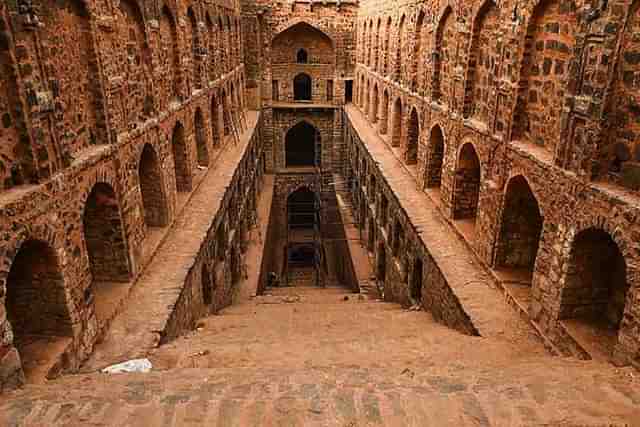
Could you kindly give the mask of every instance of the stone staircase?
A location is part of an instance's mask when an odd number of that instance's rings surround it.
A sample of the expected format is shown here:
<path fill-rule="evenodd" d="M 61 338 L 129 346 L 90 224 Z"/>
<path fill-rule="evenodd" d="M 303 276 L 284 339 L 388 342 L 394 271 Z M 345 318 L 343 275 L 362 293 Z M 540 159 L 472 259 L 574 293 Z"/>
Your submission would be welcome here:
<path fill-rule="evenodd" d="M 428 313 L 403 310 L 399 305 L 380 302 L 340 288 L 273 288 L 268 295 L 253 298 L 202 320 L 197 330 L 149 353 L 154 368 L 151 373 L 107 375 L 94 373 L 65 377 L 45 385 L 34 386 L 6 395 L 0 403 L 0 426 L 189 426 L 193 425 L 254 426 L 530 426 L 631 425 L 640 418 L 640 390 L 636 371 L 590 361 L 550 357 L 525 324 L 509 324 L 501 337 L 484 338 L 462 335 L 435 322 Z"/>

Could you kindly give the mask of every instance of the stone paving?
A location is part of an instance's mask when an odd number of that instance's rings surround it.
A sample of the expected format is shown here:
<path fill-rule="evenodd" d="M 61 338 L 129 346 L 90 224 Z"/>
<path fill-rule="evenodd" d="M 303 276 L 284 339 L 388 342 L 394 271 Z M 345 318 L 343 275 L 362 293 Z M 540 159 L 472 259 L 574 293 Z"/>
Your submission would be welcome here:
<path fill-rule="evenodd" d="M 620 369 L 604 364 L 547 356 L 534 339 L 512 344 L 500 340 L 462 335 L 435 322 L 428 313 L 404 310 L 398 305 L 369 299 L 340 289 L 288 288 L 272 290 L 268 295 L 251 299 L 203 320 L 198 330 L 152 352 L 154 370 L 147 374 L 87 374 L 66 377 L 41 386 L 31 386 L 7 395 L 0 403 L 0 426 L 15 426 L 385 426 L 566 426 L 637 425 L 640 420 L 640 389 L 636 371 L 630 368 Z"/>

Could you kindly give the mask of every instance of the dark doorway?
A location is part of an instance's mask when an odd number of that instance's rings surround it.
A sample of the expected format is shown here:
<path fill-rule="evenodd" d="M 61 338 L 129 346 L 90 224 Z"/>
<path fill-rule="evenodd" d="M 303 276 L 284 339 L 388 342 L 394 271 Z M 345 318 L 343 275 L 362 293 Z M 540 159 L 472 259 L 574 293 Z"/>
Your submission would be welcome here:
<path fill-rule="evenodd" d="M 176 187 L 178 192 L 187 192 L 191 190 L 191 176 L 187 161 L 186 144 L 184 127 L 179 123 L 177 123 L 174 129 L 172 137 L 172 149 L 174 160 Z"/>
<path fill-rule="evenodd" d="M 285 139 L 285 167 L 312 167 L 319 163 L 316 152 L 316 146 L 320 141 L 320 136 L 316 128 L 307 122 L 303 121 L 291 128 L 288 132 Z"/>
<path fill-rule="evenodd" d="M 47 243 L 36 240 L 29 240 L 23 244 L 14 259 L 8 274 L 6 288 L 6 316 L 12 328 L 14 344 L 20 354 L 23 370 L 28 381 L 40 380 L 47 375 L 46 371 L 56 354 L 72 336 L 72 324 L 68 310 L 63 278 L 55 251 Z"/>
<path fill-rule="evenodd" d="M 346 80 L 345 83 L 345 102 L 350 104 L 353 100 L 353 81 L 351 80 Z"/>
<path fill-rule="evenodd" d="M 458 167 L 455 174 L 454 201 L 454 207 L 453 218 L 457 220 L 460 219 L 472 219 L 475 223 L 479 199 L 481 171 L 480 170 L 480 161 L 472 144 L 466 143 L 461 149 L 458 162 Z"/>
<path fill-rule="evenodd" d="M 156 154 L 151 145 L 147 144 L 144 148 L 140 159 L 139 168 L 139 177 L 145 222 L 148 227 L 163 227 L 167 225 L 168 221 L 168 210 L 164 192 L 162 186 L 162 177 L 159 162 Z"/>
<path fill-rule="evenodd" d="M 312 80 L 310 76 L 304 73 L 301 73 L 294 78 L 294 101 L 312 101 Z"/>
<path fill-rule="evenodd" d="M 524 177 L 520 175 L 511 179 L 508 183 L 504 201 L 501 226 L 496 256 L 496 268 L 511 269 L 521 271 L 530 279 L 533 273 L 543 225 L 543 221 L 537 201 L 528 183 Z"/>
<path fill-rule="evenodd" d="M 618 335 L 623 319 L 629 289 L 626 261 L 617 244 L 606 231 L 595 228 L 590 228 L 579 233 L 575 238 L 571 249 L 569 262 L 564 279 L 565 286 L 562 292 L 559 319 L 572 319 L 566 323 L 574 335 L 585 338 L 604 355 L 611 355 L 618 341 Z"/>
<path fill-rule="evenodd" d="M 313 244 L 291 244 L 289 248 L 288 261 L 290 267 L 315 267 L 315 261 L 316 251 Z"/>
<path fill-rule="evenodd" d="M 316 194 L 307 187 L 303 187 L 292 193 L 287 200 L 287 209 L 289 225 L 291 229 L 313 229 L 316 224 Z"/>
<path fill-rule="evenodd" d="M 561 318 L 579 318 L 596 322 L 604 322 L 609 324 L 611 328 L 618 329 L 622 319 L 629 285 L 626 275 L 626 262 L 618 246 L 608 233 L 602 230 L 592 228 L 579 233 L 576 237 L 573 244 L 561 302 Z"/>
<path fill-rule="evenodd" d="M 442 169 L 445 149 L 444 144 L 444 136 L 440 127 L 441 126 L 436 125 L 431 132 L 428 149 L 428 153 L 425 182 L 425 188 L 440 188 L 442 179 Z"/>
<path fill-rule="evenodd" d="M 297 53 L 297 63 L 302 64 L 307 64 L 308 62 L 308 54 L 306 50 L 304 49 L 300 49 Z"/>
<path fill-rule="evenodd" d="M 93 281 L 129 281 L 129 268 L 127 250 L 117 197 L 112 187 L 105 183 L 97 183 L 93 188 L 86 202 L 83 218 L 83 228 Z"/>

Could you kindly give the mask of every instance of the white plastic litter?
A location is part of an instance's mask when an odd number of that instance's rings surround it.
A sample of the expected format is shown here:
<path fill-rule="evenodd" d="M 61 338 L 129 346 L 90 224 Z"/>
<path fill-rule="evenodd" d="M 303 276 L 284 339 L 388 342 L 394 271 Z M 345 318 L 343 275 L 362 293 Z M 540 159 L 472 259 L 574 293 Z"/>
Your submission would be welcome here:
<path fill-rule="evenodd" d="M 124 362 L 117 364 L 105 368 L 100 372 L 105 373 L 113 374 L 116 373 L 145 373 L 149 372 L 152 368 L 152 364 L 148 359 L 144 358 L 145 359 L 135 359 Z"/>

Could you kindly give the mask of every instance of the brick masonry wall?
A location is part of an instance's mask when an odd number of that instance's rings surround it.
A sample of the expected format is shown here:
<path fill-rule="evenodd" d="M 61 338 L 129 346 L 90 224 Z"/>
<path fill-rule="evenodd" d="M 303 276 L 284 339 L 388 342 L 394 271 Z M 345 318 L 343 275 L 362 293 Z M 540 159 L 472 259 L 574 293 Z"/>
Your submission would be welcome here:
<path fill-rule="evenodd" d="M 238 272 L 242 272 L 246 263 L 242 256 L 247 244 L 247 229 L 253 226 L 249 220 L 256 217 L 256 200 L 260 186 L 262 162 L 262 146 L 258 133 L 254 133 L 253 137 L 245 151 L 240 167 L 236 171 L 225 196 L 225 202 L 212 222 L 213 225 L 202 245 L 188 274 L 181 294 L 162 334 L 161 342 L 167 342 L 194 328 L 198 319 L 231 305 L 238 290 Z M 219 230 L 224 230 L 224 234 L 228 237 L 224 245 L 220 245 L 217 239 Z M 206 288 L 211 294 L 211 303 L 205 300 Z"/>
<path fill-rule="evenodd" d="M 562 322 L 561 311 L 570 270 L 581 267 L 571 263 L 571 253 L 581 232 L 591 229 L 600 230 L 613 240 L 625 262 L 627 289 L 616 341 L 610 349 L 617 364 L 639 363 L 640 351 L 637 256 L 638 204 L 635 151 L 638 142 L 634 99 L 637 94 L 636 24 L 640 15 L 638 1 L 593 2 L 556 0 L 547 2 L 425 1 L 402 0 L 394 1 L 369 0 L 361 2 L 356 31 L 356 102 L 380 134 L 399 147 L 405 159 L 410 146 L 408 136 L 410 111 L 416 107 L 420 120 L 416 186 L 440 189 L 432 193 L 443 213 L 454 226 L 462 210 L 475 229 L 466 242 L 489 269 L 503 262 L 526 265 L 532 275 L 528 315 L 559 348 L 576 348 Z M 510 244 L 502 240 L 518 231 L 500 232 L 508 223 L 537 221 L 533 212 L 537 203 L 543 221 L 537 247 L 535 239 L 522 235 L 527 247 L 512 246 L 520 255 L 499 253 Z M 535 200 L 519 213 L 504 206 L 511 196 L 509 182 L 523 179 Z M 479 195 L 466 178 L 468 151 L 461 148 L 468 143 L 478 160 L 480 177 Z M 476 214 L 468 216 L 474 203 Z M 533 264 L 529 258 L 534 251 L 536 255 Z M 368 59 L 379 55 L 379 62 Z M 521 233 L 532 234 L 524 227 Z"/>
<path fill-rule="evenodd" d="M 107 260 L 95 258 L 99 248 L 85 231 L 100 230 L 100 225 L 85 221 L 89 196 L 97 185 L 105 185 L 114 193 L 100 202 L 110 204 L 115 229 L 108 230 L 110 250 L 119 250 L 118 278 L 135 281 L 151 258 L 148 235 L 173 223 L 177 211 L 176 162 L 186 182 L 191 182 L 197 171 L 197 165 L 215 167 L 222 142 L 229 143 L 245 126 L 244 74 L 239 2 L 169 2 L 161 8 L 159 2 L 131 0 L 93 0 L 81 3 L 64 0 L 57 2 L 31 1 L 18 10 L 14 1 L 0 4 L 0 116 L 3 120 L 0 155 L 0 322 L 0 389 L 14 385 L 21 377 L 20 361 L 13 343 L 15 333 L 7 316 L 7 287 L 15 288 L 10 276 L 16 257 L 24 255 L 31 242 L 40 242 L 52 252 L 50 266 L 61 279 L 56 300 L 68 315 L 71 337 L 58 371 L 73 371 L 91 351 L 100 329 L 95 315 L 92 283 L 98 278 L 114 277 L 115 272 L 105 272 Z M 174 150 L 173 137 L 179 127 L 182 131 L 179 151 Z M 238 195 L 230 206 L 242 205 L 242 198 Z M 223 123 L 227 123 L 228 135 L 224 135 Z M 201 162 L 205 151 L 209 163 Z"/>
<path fill-rule="evenodd" d="M 250 103 L 263 107 L 265 122 L 265 146 L 267 154 L 267 165 L 270 170 L 279 168 L 279 159 L 282 155 L 277 146 L 279 140 L 277 112 L 271 108 L 274 103 L 294 101 L 293 79 L 302 72 L 306 73 L 313 79 L 312 102 L 338 106 L 344 104 L 346 82 L 353 80 L 355 60 L 355 36 L 354 29 L 358 7 L 356 1 L 292 2 L 273 3 L 269 0 L 242 1 L 243 23 L 246 29 L 245 33 L 253 32 L 248 41 L 245 51 L 245 64 L 247 72 L 247 80 L 251 82 Z M 299 64 L 295 62 L 297 51 L 301 48 L 308 49 L 309 64 Z M 332 131 L 334 142 L 339 143 L 342 127 L 337 118 Z M 277 86 L 277 101 L 274 96 L 274 86 Z M 333 85 L 332 96 L 326 96 Z"/>
<path fill-rule="evenodd" d="M 357 133 L 346 123 L 349 161 L 345 169 L 344 179 L 353 183 L 351 188 L 352 202 L 356 219 L 363 233 L 363 239 L 375 257 L 377 278 L 383 284 L 385 300 L 398 302 L 407 307 L 417 303 L 431 312 L 435 319 L 452 328 L 469 335 L 479 335 L 448 285 L 447 280 L 429 254 L 429 248 L 424 245 L 415 227 L 409 220 L 388 185 L 384 180 Z M 410 283 L 422 283 L 421 292 L 422 298 L 418 302 L 411 294 Z M 417 271 L 414 267 L 418 261 L 422 264 L 422 270 Z M 384 278 L 380 275 L 381 264 L 384 264 Z M 420 274 L 420 279 L 414 276 Z"/>

